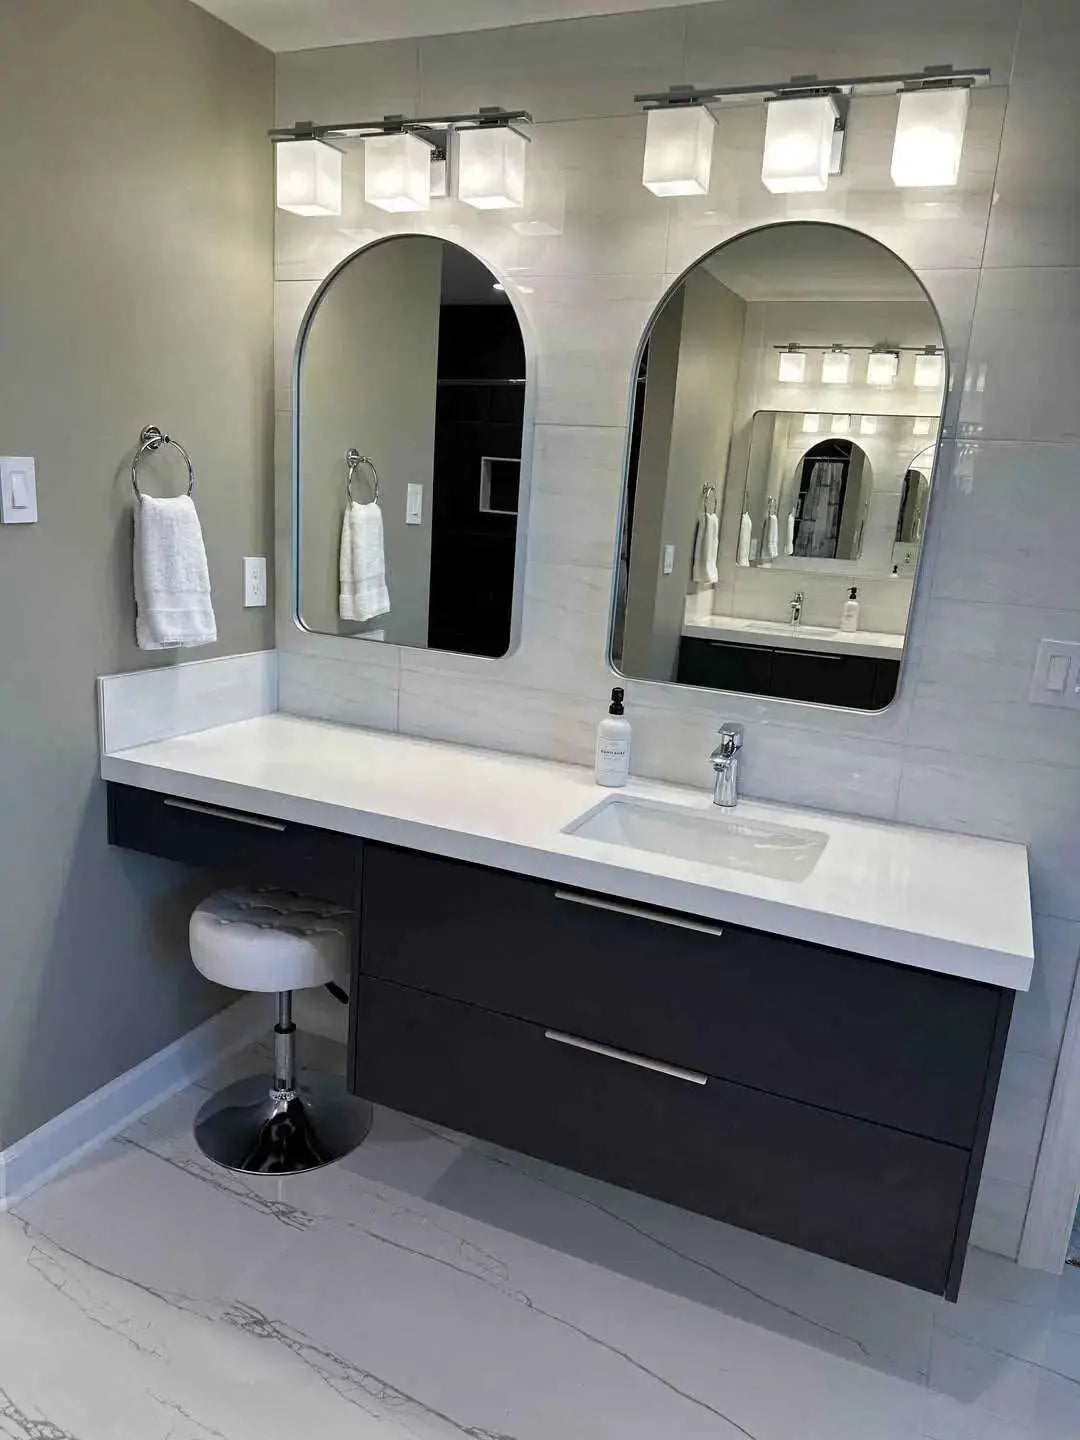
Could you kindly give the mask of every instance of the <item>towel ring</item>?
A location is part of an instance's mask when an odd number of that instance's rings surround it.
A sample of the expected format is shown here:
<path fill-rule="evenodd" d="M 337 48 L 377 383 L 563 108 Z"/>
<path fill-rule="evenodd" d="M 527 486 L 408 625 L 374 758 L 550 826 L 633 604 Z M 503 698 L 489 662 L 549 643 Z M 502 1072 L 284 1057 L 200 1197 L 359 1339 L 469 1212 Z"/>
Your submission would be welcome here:
<path fill-rule="evenodd" d="M 357 449 L 353 448 L 346 453 L 345 458 L 348 469 L 346 491 L 350 502 L 354 501 L 351 487 L 357 470 L 361 465 L 365 465 L 370 469 L 373 482 L 373 493 L 371 503 L 378 503 L 380 483 L 374 463 L 369 457 L 361 455 Z"/>
<path fill-rule="evenodd" d="M 703 505 L 705 513 L 715 515 L 717 512 L 717 496 L 715 486 L 711 484 L 706 484 L 702 487 Z"/>
<path fill-rule="evenodd" d="M 188 453 L 183 446 L 160 430 L 158 426 L 150 425 L 144 428 L 140 435 L 140 446 L 132 460 L 131 471 L 131 480 L 136 497 L 142 499 L 142 494 L 138 482 L 138 468 L 141 461 L 146 454 L 155 452 L 162 448 L 170 445 L 178 450 L 187 465 L 188 473 L 187 496 L 192 496 L 195 486 L 195 477 L 192 462 Z"/>

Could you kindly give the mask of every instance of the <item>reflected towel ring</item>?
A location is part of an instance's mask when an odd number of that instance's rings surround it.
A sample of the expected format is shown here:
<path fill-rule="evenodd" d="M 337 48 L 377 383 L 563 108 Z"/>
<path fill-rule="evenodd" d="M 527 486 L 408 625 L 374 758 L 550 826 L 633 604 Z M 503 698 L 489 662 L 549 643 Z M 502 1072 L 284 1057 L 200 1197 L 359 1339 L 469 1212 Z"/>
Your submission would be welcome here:
<path fill-rule="evenodd" d="M 702 488 L 703 504 L 704 512 L 707 514 L 717 514 L 717 496 L 715 486 L 711 484 L 705 484 Z"/>
<path fill-rule="evenodd" d="M 379 478 L 374 463 L 369 457 L 361 455 L 354 447 L 347 452 L 345 458 L 348 469 L 347 478 L 347 496 L 350 502 L 359 503 L 354 501 L 351 487 L 357 470 L 361 465 L 365 465 L 370 469 L 373 483 L 373 495 L 370 503 L 377 503 L 379 496 Z"/>
<path fill-rule="evenodd" d="M 195 486 L 195 477 L 192 462 L 188 453 L 181 444 L 152 424 L 144 428 L 140 435 L 140 446 L 133 458 L 131 468 L 131 480 L 136 497 L 142 499 L 142 494 L 138 482 L 138 468 L 141 461 L 146 454 L 155 452 L 170 445 L 179 451 L 187 466 L 188 472 L 187 496 L 192 496 Z"/>

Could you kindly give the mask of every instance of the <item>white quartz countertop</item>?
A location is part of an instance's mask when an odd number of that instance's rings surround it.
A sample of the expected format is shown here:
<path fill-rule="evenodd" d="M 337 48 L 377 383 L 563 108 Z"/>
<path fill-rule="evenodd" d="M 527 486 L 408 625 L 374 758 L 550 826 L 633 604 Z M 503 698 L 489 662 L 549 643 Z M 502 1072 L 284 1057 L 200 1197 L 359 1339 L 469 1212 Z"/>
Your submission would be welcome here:
<path fill-rule="evenodd" d="M 759 645 L 829 654 L 852 654 L 878 658 L 901 659 L 906 637 L 897 634 L 859 630 L 852 632 L 805 624 L 794 627 L 789 623 L 715 614 L 697 619 L 687 619 L 682 626 L 682 634 L 687 637 Z"/>
<path fill-rule="evenodd" d="M 1020 845 L 740 800 L 737 816 L 828 832 L 828 845 L 810 875 L 801 881 L 778 880 L 565 834 L 563 830 L 612 793 L 665 801 L 715 816 L 707 786 L 697 790 L 638 779 L 619 792 L 603 791 L 584 768 L 282 715 L 268 715 L 102 755 L 102 778 L 141 788 L 443 855 L 634 901 L 837 947 L 907 965 L 1026 991 L 1032 978 L 1033 947 L 1026 849 Z"/>

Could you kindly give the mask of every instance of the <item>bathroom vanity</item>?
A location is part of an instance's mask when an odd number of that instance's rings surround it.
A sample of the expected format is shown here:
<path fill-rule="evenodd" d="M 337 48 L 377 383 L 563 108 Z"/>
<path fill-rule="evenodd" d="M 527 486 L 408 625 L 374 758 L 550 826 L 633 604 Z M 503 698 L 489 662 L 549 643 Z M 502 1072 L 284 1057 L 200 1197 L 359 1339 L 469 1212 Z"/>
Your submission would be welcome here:
<path fill-rule="evenodd" d="M 579 768 L 272 715 L 103 755 L 114 844 L 351 904 L 359 914 L 350 1021 L 349 1082 L 358 1095 L 950 1298 L 957 1296 L 1015 991 L 1030 985 L 1033 952 L 1024 847 L 747 802 L 725 815 L 701 792 L 637 780 L 613 802 Z"/>

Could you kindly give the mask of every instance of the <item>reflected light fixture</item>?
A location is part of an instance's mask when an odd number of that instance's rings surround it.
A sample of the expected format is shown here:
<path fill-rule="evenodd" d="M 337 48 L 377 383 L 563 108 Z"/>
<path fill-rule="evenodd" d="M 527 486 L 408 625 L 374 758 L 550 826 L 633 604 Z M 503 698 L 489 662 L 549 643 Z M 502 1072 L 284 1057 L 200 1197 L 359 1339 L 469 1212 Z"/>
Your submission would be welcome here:
<path fill-rule="evenodd" d="M 780 351 L 778 362 L 778 379 L 783 383 L 801 383 L 805 380 L 807 365 L 807 353 L 794 344 Z"/>
<path fill-rule="evenodd" d="M 715 121 L 704 105 L 684 105 L 652 109 L 647 112 L 646 137 L 642 177 L 643 186 L 660 197 L 701 196 L 709 193 Z"/>
<path fill-rule="evenodd" d="M 859 434 L 865 436 L 874 436 L 877 432 L 877 417 L 872 415 L 864 415 L 860 417 L 859 426 Z"/>
<path fill-rule="evenodd" d="M 901 91 L 891 163 L 891 177 L 894 185 L 904 188 L 949 187 L 957 185 L 971 91 L 967 86 L 938 87 Z"/>
<path fill-rule="evenodd" d="M 524 207 L 527 138 L 511 126 L 490 124 L 456 130 L 457 199 L 479 210 L 515 209 Z"/>
<path fill-rule="evenodd" d="M 767 103 L 765 137 L 761 176 L 765 187 L 776 194 L 818 192 L 827 190 L 834 134 L 839 113 L 831 96 L 818 95 L 795 98 L 771 100 Z"/>
<path fill-rule="evenodd" d="M 843 385 L 849 383 L 851 371 L 852 355 L 840 345 L 835 345 L 823 355 L 821 377 L 822 383 Z"/>
<path fill-rule="evenodd" d="M 944 354 L 938 347 L 928 346 L 923 352 L 916 355 L 914 366 L 914 384 L 917 389 L 935 389 L 941 386 L 944 380 Z"/>
<path fill-rule="evenodd" d="M 432 157 L 430 163 L 430 183 L 429 188 L 430 198 L 447 198 L 450 194 L 448 157 L 432 152 Z"/>
<path fill-rule="evenodd" d="M 833 433 L 841 433 L 850 430 L 852 423 L 852 418 L 850 414 L 833 414 L 831 422 L 831 429 Z"/>
<path fill-rule="evenodd" d="M 803 417 L 802 428 L 803 433 L 819 433 L 821 429 L 822 417 L 819 413 L 805 413 Z"/>
<path fill-rule="evenodd" d="M 931 417 L 916 417 L 913 423 L 912 430 L 913 436 L 920 437 L 929 436 L 932 432 L 932 427 L 933 423 Z"/>
<path fill-rule="evenodd" d="M 869 385 L 886 387 L 893 384 L 897 377 L 899 366 L 899 353 L 888 349 L 873 349 L 868 358 L 866 380 Z"/>
<path fill-rule="evenodd" d="M 364 156 L 364 197 L 366 203 L 392 214 L 430 210 L 432 148 L 427 142 L 412 134 L 403 131 L 366 137 L 363 142 Z"/>
<path fill-rule="evenodd" d="M 318 139 L 283 140 L 275 145 L 276 175 L 276 201 L 278 208 L 306 217 L 339 216 L 342 212 L 342 152 Z"/>

